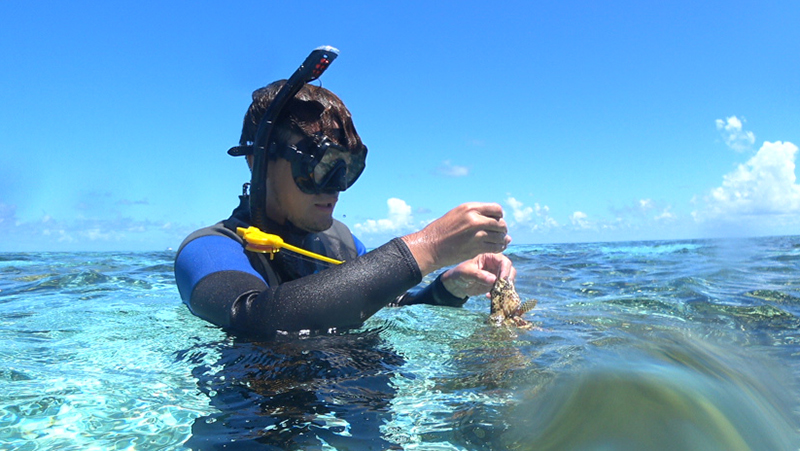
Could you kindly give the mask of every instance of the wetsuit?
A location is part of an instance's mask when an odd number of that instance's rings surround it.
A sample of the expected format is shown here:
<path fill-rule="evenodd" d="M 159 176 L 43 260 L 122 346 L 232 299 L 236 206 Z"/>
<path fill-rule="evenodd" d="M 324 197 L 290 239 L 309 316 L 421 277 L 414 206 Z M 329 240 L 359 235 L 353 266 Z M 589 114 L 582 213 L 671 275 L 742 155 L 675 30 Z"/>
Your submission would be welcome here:
<path fill-rule="evenodd" d="M 267 224 L 266 231 L 280 235 L 287 243 L 346 262 L 330 267 L 323 263 L 302 259 L 290 252 L 278 252 L 272 261 L 264 254 L 245 251 L 243 239 L 235 233 L 236 227 L 248 227 L 250 220 L 249 197 L 240 195 L 240 204 L 228 219 L 217 224 L 194 232 L 180 245 L 175 264 L 176 281 L 182 298 L 195 315 L 233 332 L 256 337 L 273 336 L 276 331 L 321 330 L 356 327 L 384 306 L 425 303 L 460 307 L 467 300 L 453 296 L 444 288 L 440 277 L 422 289 L 405 293 L 421 281 L 422 275 L 416 262 L 406 244 L 398 237 L 369 253 L 361 242 L 353 236 L 345 225 L 336 220 L 329 230 L 319 233 L 304 232 L 291 225 Z"/>

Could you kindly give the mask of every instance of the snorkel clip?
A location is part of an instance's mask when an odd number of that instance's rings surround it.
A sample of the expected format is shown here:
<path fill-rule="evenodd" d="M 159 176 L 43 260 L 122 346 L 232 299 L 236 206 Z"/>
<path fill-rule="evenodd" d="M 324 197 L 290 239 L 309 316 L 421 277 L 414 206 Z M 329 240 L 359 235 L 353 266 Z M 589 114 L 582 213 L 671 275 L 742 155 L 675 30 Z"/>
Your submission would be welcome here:
<path fill-rule="evenodd" d="M 263 232 L 259 228 L 251 226 L 247 228 L 237 227 L 237 234 L 245 240 L 246 244 L 245 249 L 248 251 L 260 253 L 269 253 L 270 260 L 274 259 L 274 255 L 282 249 L 297 253 L 306 257 L 337 265 L 344 262 L 334 259 L 285 243 L 280 236 Z"/>

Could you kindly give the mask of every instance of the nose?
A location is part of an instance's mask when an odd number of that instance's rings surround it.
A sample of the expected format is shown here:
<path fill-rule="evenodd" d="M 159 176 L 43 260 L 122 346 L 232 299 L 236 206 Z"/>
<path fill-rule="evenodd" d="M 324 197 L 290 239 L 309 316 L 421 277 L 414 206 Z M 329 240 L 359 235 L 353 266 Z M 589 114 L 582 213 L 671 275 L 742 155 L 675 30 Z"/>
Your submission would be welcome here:
<path fill-rule="evenodd" d="M 322 193 L 330 193 L 344 191 L 347 187 L 347 165 L 343 160 L 339 160 L 328 172 L 320 184 Z"/>

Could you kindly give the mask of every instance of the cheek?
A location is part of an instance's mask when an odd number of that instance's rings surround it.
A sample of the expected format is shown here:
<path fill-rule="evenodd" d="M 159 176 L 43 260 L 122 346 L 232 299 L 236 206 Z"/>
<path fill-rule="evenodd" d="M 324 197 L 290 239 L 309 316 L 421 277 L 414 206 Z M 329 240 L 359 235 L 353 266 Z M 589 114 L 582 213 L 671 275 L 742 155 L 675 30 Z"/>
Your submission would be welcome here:
<path fill-rule="evenodd" d="M 296 185 L 290 173 L 290 167 L 286 167 L 282 168 L 278 167 L 275 174 L 274 182 L 270 185 L 274 192 L 275 196 L 284 211 L 290 214 L 295 213 L 303 213 L 314 204 L 310 201 L 313 197 L 302 192 Z"/>

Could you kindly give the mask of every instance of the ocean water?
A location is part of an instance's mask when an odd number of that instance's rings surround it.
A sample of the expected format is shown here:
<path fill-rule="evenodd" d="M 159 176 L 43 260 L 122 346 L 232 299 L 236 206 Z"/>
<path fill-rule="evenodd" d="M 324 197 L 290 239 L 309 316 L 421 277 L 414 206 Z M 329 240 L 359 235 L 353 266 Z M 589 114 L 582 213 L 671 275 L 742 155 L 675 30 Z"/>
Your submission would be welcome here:
<path fill-rule="evenodd" d="M 355 331 L 282 337 L 270 343 L 240 340 L 192 316 L 179 299 L 172 275 L 173 253 L 0 253 L 0 449 L 119 450 L 193 449 L 434 450 L 534 449 L 539 450 L 798 450 L 800 437 L 800 236 L 752 239 L 512 246 L 507 253 L 518 268 L 517 287 L 523 299 L 538 298 L 538 306 L 526 315 L 537 327 L 530 331 L 488 326 L 489 302 L 483 297 L 471 298 L 463 309 L 426 306 L 384 309 Z"/>

